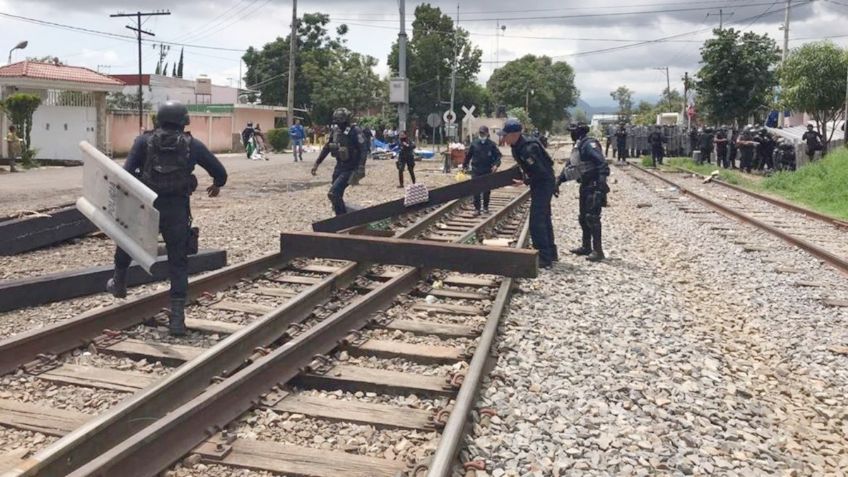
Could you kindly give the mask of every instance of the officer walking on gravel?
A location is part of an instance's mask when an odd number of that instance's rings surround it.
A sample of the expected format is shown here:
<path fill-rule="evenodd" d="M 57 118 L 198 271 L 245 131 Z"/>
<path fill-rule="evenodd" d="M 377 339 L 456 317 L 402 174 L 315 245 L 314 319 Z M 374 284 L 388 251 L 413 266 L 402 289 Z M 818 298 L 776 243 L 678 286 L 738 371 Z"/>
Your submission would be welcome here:
<path fill-rule="evenodd" d="M 524 177 L 523 181 L 516 179 L 516 183 L 529 184 L 531 192 L 530 221 L 529 226 L 533 247 L 539 251 L 539 266 L 543 268 L 552 268 L 553 262 L 558 261 L 558 254 L 554 236 L 551 212 L 551 203 L 556 187 L 556 181 L 552 160 L 541 143 L 536 139 L 522 134 L 522 123 L 516 119 L 511 118 L 506 120 L 502 129 L 498 134 L 504 137 L 505 143 L 511 146 L 513 156 L 520 168 Z"/>
<path fill-rule="evenodd" d="M 578 219 L 582 232 L 582 242 L 581 246 L 570 251 L 574 254 L 587 257 L 589 261 L 599 261 L 605 258 L 602 246 L 601 210 L 606 204 L 608 191 L 607 178 L 610 173 L 609 167 L 603 154 L 600 143 L 593 137 L 588 136 L 589 128 L 586 124 L 581 122 L 570 127 L 571 136 L 575 143 L 570 159 L 561 173 L 557 181 L 557 186 L 569 180 L 575 180 L 580 183 L 579 194 L 579 215 Z"/>
<path fill-rule="evenodd" d="M 500 167 L 502 155 L 496 143 L 489 139 L 489 130 L 487 126 L 483 125 L 478 130 L 479 137 L 470 146 L 466 153 L 466 156 L 462 166 L 463 170 L 468 170 L 470 164 L 472 177 L 477 177 L 493 173 Z M 477 215 L 481 214 L 481 197 L 482 199 L 482 213 L 488 213 L 491 191 L 485 191 L 484 193 L 475 195 L 473 200 L 475 209 Z"/>
<path fill-rule="evenodd" d="M 178 101 L 167 101 L 159 107 L 156 119 L 156 128 L 137 137 L 123 167 L 159 195 L 153 204 L 159 212 L 159 229 L 165 241 L 168 258 L 171 306 L 169 325 L 170 334 L 180 336 L 186 333 L 184 308 L 187 296 L 189 247 L 196 248 L 196 236 L 192 237 L 191 227 L 190 196 L 199 184 L 193 173 L 195 165 L 199 165 L 213 177 L 213 185 L 205 189 L 210 197 L 216 197 L 227 180 L 227 171 L 221 163 L 202 143 L 183 131 L 190 122 L 187 107 Z M 127 272 L 132 258 L 124 251 L 118 247 L 114 256 L 115 267 L 114 275 L 107 283 L 107 291 L 117 298 L 127 297 Z"/>
<path fill-rule="evenodd" d="M 661 126 L 656 125 L 654 131 L 648 136 L 647 140 L 651 147 L 652 161 L 653 168 L 661 164 L 662 166 L 664 154 L 664 143 L 667 141 L 662 131 Z"/>
<path fill-rule="evenodd" d="M 336 160 L 336 165 L 332 177 L 332 184 L 328 193 L 328 197 L 336 215 L 341 215 L 347 212 L 343 197 L 353 175 L 357 170 L 367 151 L 364 138 L 358 127 L 352 125 L 352 113 L 345 108 L 337 108 L 333 114 L 333 127 L 330 132 L 328 143 L 324 146 L 311 170 L 313 176 L 317 175 L 317 169 L 328 155 L 332 155 Z"/>

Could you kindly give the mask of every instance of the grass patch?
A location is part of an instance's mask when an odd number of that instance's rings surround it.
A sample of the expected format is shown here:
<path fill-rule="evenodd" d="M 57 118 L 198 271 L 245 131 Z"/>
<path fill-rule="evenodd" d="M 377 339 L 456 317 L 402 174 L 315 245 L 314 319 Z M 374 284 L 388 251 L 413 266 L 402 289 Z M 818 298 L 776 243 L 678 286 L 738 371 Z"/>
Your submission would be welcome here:
<path fill-rule="evenodd" d="M 665 164 L 670 167 L 675 167 L 685 169 L 704 175 L 710 175 L 715 171 L 719 171 L 719 179 L 727 183 L 752 189 L 759 190 L 758 180 L 745 175 L 735 170 L 724 169 L 711 164 L 697 164 L 692 159 L 685 157 L 673 157 L 666 160 Z"/>
<path fill-rule="evenodd" d="M 641 166 L 647 168 L 653 167 L 653 161 L 651 157 L 649 156 L 641 156 L 640 161 Z"/>
<path fill-rule="evenodd" d="M 824 159 L 805 166 L 794 172 L 778 172 L 762 180 L 759 186 L 764 190 L 805 205 L 815 210 L 843 219 L 848 219 L 848 150 L 842 149 L 827 155 Z"/>

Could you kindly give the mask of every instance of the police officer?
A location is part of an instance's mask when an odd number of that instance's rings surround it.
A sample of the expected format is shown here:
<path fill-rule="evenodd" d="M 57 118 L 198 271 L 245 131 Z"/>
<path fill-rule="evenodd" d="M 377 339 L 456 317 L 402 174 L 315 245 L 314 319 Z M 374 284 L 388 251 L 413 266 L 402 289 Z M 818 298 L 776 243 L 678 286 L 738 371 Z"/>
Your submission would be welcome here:
<path fill-rule="evenodd" d="M 371 134 L 368 128 L 362 128 L 355 124 L 352 125 L 358 129 L 359 129 L 364 141 L 364 150 L 359 164 L 350 181 L 350 185 L 358 185 L 361 180 L 365 177 L 365 166 L 370 152 L 371 138 Z M 410 167 L 410 172 L 412 175 L 412 170 Z"/>
<path fill-rule="evenodd" d="M 806 144 L 806 153 L 810 163 L 814 160 L 815 151 L 823 149 L 822 142 L 822 136 L 819 132 L 814 130 L 814 126 L 811 124 L 807 124 L 807 131 L 802 135 L 802 139 Z"/>
<path fill-rule="evenodd" d="M 737 146 L 737 141 L 739 137 L 739 132 L 736 126 L 732 126 L 729 141 L 729 164 L 731 169 L 736 169 Z"/>
<path fill-rule="evenodd" d="M 728 160 L 728 141 L 724 126 L 716 132 L 713 142 L 714 142 L 717 160 L 717 165 L 727 169 L 730 168 L 730 164 Z"/>
<path fill-rule="evenodd" d="M 582 232 L 582 245 L 570 251 L 576 255 L 585 256 L 591 261 L 599 261 L 605 258 L 602 245 L 601 208 L 606 205 L 606 197 L 609 190 L 607 181 L 610 171 L 599 142 L 595 138 L 588 136 L 589 128 L 582 122 L 569 128 L 575 144 L 569 160 L 558 178 L 557 185 L 569 180 L 575 180 L 580 183 L 579 194 L 579 214 L 578 219 Z"/>
<path fill-rule="evenodd" d="M 616 146 L 617 158 L 619 162 L 625 162 L 627 155 L 626 148 L 627 150 L 627 139 L 628 133 L 625 126 L 625 122 L 620 122 L 618 128 L 615 133 L 616 141 Z"/>
<path fill-rule="evenodd" d="M 356 171 L 366 152 L 364 138 L 359 129 L 352 124 L 352 113 L 345 108 L 337 108 L 333 114 L 333 126 L 330 132 L 328 143 L 323 147 L 310 173 L 315 177 L 318 168 L 328 154 L 333 156 L 337 161 L 332 177 L 332 184 L 328 193 L 328 197 L 337 216 L 347 212 L 343 198 L 345 190 L 348 186 L 351 178 Z"/>
<path fill-rule="evenodd" d="M 523 181 L 516 180 L 516 183 L 529 184 L 531 191 L 530 222 L 530 232 L 533 245 L 539 252 L 539 266 L 543 268 L 551 268 L 554 261 L 558 261 L 558 254 L 555 242 L 551 214 L 551 201 L 556 189 L 556 181 L 552 160 L 541 143 L 532 137 L 523 135 L 521 122 L 514 118 L 506 119 L 503 127 L 498 134 L 504 138 L 504 142 L 511 147 L 512 153 L 521 170 L 524 177 Z"/>
<path fill-rule="evenodd" d="M 776 145 L 776 143 L 773 137 L 764 126 L 760 129 L 759 134 L 760 145 L 758 149 L 758 162 L 757 167 L 760 171 L 767 167 L 770 170 L 774 170 L 773 155 Z"/>
<path fill-rule="evenodd" d="M 745 172 L 750 173 L 752 169 L 755 151 L 758 144 L 755 140 L 751 127 L 746 127 L 742 132 L 736 142 L 738 148 L 740 152 L 740 169 Z"/>
<path fill-rule="evenodd" d="M 170 334 L 178 336 L 186 333 L 184 310 L 188 285 L 188 250 L 191 232 L 190 196 L 197 186 L 197 179 L 193 174 L 194 165 L 199 165 L 213 177 L 213 184 L 205 190 L 210 197 L 216 197 L 227 180 L 227 173 L 224 167 L 205 145 L 184 132 L 184 127 L 190 123 L 187 107 L 176 101 L 167 101 L 160 106 L 157 113 L 155 130 L 146 132 L 136 139 L 123 167 L 159 195 L 153 204 L 159 212 L 159 230 L 165 241 L 168 258 L 171 306 L 169 325 Z M 107 291 L 117 298 L 126 297 L 127 271 L 132 258 L 119 247 L 114 256 L 115 266 L 114 276 L 107 281 Z"/>
<path fill-rule="evenodd" d="M 478 139 L 471 143 L 470 147 L 467 149 L 465 159 L 462 166 L 463 170 L 468 170 L 470 164 L 472 177 L 477 177 L 493 173 L 500 167 L 502 155 L 496 143 L 489 138 L 489 130 L 487 126 L 483 125 L 478 129 Z M 475 195 L 474 200 L 475 214 L 480 216 L 481 210 L 481 195 L 482 197 L 482 213 L 489 213 L 490 191 L 486 190 L 484 193 Z"/>
<path fill-rule="evenodd" d="M 711 156 L 713 148 L 713 132 L 711 127 L 703 127 L 699 136 L 700 156 L 698 164 L 701 164 L 705 162 L 711 164 Z"/>
<path fill-rule="evenodd" d="M 656 125 L 654 131 L 649 135 L 647 140 L 651 147 L 652 161 L 653 166 L 662 165 L 664 153 L 664 143 L 667 141 L 661 129 L 661 125 Z"/>
<path fill-rule="evenodd" d="M 402 131 L 399 133 L 398 144 L 398 153 L 396 166 L 398 167 L 399 188 L 404 188 L 404 168 L 408 169 L 412 183 L 415 184 L 416 180 L 414 172 L 415 164 L 415 158 L 414 153 L 415 147 L 415 143 L 410 140 L 406 131 Z"/>
<path fill-rule="evenodd" d="M 698 131 L 694 126 L 689 129 L 689 144 L 690 154 L 695 151 L 698 147 Z"/>

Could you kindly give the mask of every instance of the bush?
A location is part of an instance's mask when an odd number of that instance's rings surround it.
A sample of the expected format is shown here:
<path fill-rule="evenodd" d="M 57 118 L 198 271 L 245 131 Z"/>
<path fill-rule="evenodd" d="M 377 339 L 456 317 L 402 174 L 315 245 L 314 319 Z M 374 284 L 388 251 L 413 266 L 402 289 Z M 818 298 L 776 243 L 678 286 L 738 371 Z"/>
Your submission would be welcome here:
<path fill-rule="evenodd" d="M 289 148 L 290 140 L 289 133 L 287 128 L 275 128 L 267 131 L 266 135 L 268 142 L 273 150 L 276 152 L 282 152 L 288 148 Z"/>
<path fill-rule="evenodd" d="M 642 167 L 653 167 L 653 161 L 651 157 L 649 156 L 641 156 L 640 163 Z"/>

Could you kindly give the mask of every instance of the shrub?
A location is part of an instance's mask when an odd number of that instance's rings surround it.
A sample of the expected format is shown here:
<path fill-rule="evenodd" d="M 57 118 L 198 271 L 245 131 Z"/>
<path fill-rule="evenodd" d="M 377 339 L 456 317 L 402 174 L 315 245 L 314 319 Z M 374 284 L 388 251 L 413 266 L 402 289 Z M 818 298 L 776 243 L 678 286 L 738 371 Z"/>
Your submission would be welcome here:
<path fill-rule="evenodd" d="M 266 135 L 268 142 L 273 150 L 280 153 L 289 147 L 290 141 L 289 133 L 287 128 L 275 128 L 267 131 Z"/>

